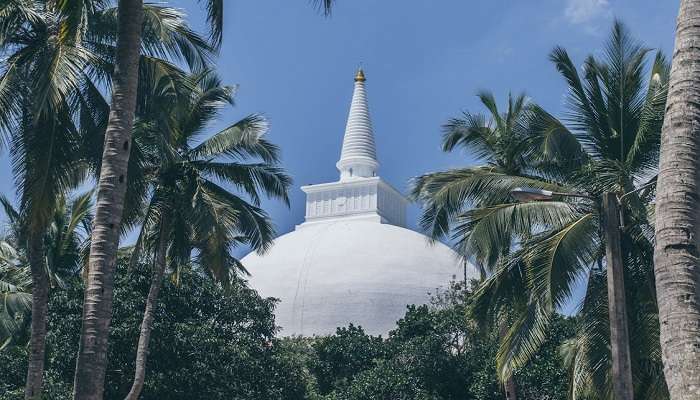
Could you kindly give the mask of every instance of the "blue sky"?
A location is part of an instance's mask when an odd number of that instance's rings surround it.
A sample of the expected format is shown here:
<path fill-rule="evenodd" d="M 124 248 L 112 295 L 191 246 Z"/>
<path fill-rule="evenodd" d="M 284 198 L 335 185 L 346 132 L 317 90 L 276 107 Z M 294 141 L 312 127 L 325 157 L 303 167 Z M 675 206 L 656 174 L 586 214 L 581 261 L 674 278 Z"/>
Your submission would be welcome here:
<path fill-rule="evenodd" d="M 380 175 L 405 193 L 410 177 L 426 172 L 475 163 L 469 154 L 445 154 L 440 151 L 440 125 L 463 110 L 480 111 L 475 94 L 480 89 L 492 90 L 501 102 L 510 91 L 523 92 L 555 114 L 561 113 L 565 86 L 546 56 L 555 45 L 563 45 L 577 62 L 600 49 L 615 17 L 622 19 L 636 36 L 648 46 L 671 53 L 678 1 L 640 0 L 500 0 L 478 1 L 452 0 L 338 0 L 331 18 L 323 18 L 311 8 L 307 0 L 230 0 L 226 2 L 225 32 L 218 68 L 225 83 L 240 85 L 236 107 L 226 111 L 218 124 L 230 123 L 251 112 L 262 112 L 271 120 L 270 139 L 282 147 L 284 165 L 295 180 L 290 210 L 275 202 L 265 203 L 281 234 L 303 221 L 304 197 L 298 186 L 337 180 L 336 162 L 338 158 L 352 91 L 352 77 L 359 63 L 363 63 L 368 79 L 367 87 L 381 167 Z M 0 192 L 10 197 L 15 197 L 7 153 L 0 155 Z M 203 16 L 196 1 L 181 0 L 170 3 L 187 10 L 194 27 L 202 27 Z M 414 223 L 419 212 L 413 206 L 408 219 Z"/>
<path fill-rule="evenodd" d="M 671 1 L 637 0 L 498 0 L 482 1 L 444 0 L 379 1 L 375 0 L 337 0 L 332 17 L 325 20 L 310 8 L 306 0 L 226 1 L 226 30 L 218 67 L 225 82 L 240 84 L 237 105 L 221 120 L 231 121 L 251 112 L 263 112 L 272 122 L 271 139 L 282 147 L 285 166 L 295 179 L 291 209 L 272 203 L 266 205 L 281 232 L 287 232 L 303 220 L 303 194 L 297 186 L 337 180 L 336 166 L 351 96 L 355 69 L 362 62 L 368 78 L 367 89 L 381 166 L 380 175 L 405 192 L 409 178 L 425 172 L 474 163 L 469 154 L 445 154 L 440 151 L 440 125 L 463 110 L 481 111 L 474 93 L 481 89 L 492 90 L 501 101 L 511 92 L 524 92 L 554 113 L 561 112 L 565 86 L 546 57 L 555 44 L 565 46 L 577 62 L 601 47 L 615 17 L 621 18 L 636 36 L 650 47 L 661 48 L 670 54 L 677 8 Z M 193 20 L 201 22 L 203 18 L 194 1 L 180 1 Z M 410 220 L 415 221 L 419 211 L 413 207 Z"/>

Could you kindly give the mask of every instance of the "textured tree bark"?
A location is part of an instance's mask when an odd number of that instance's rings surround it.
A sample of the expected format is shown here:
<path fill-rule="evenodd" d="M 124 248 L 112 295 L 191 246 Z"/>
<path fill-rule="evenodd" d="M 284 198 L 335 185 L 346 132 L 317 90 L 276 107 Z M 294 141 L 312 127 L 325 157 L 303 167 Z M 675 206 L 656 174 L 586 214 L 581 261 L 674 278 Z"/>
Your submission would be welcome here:
<path fill-rule="evenodd" d="M 148 349 L 154 316 L 155 309 L 158 300 L 159 292 L 162 286 L 164 273 L 166 268 L 166 257 L 168 241 L 167 234 L 167 222 L 162 222 L 161 225 L 159 242 L 155 257 L 154 269 L 152 273 L 152 278 L 146 303 L 141 327 L 136 356 L 134 380 L 131 388 L 125 399 L 128 400 L 138 400 L 144 384 L 145 379 L 147 358 L 149 350 Z"/>
<path fill-rule="evenodd" d="M 617 196 L 613 193 L 605 193 L 603 199 L 603 213 L 606 247 L 607 284 L 612 362 L 613 391 L 615 400 L 633 400 L 634 396 L 629 342 L 628 323 L 624 279 L 624 269 L 621 246 L 620 223 L 620 211 Z"/>
<path fill-rule="evenodd" d="M 677 26 L 668 97 L 661 141 L 661 152 L 656 201 L 656 222 L 654 262 L 660 325 L 660 334 L 665 377 L 672 400 L 700 399 L 700 266 L 698 260 L 698 240 L 700 236 L 700 216 L 698 212 L 700 196 L 700 0 L 681 0 Z"/>
<path fill-rule="evenodd" d="M 517 387 L 513 376 L 506 381 L 505 387 L 506 395 L 506 400 L 516 400 L 517 398 Z"/>
<path fill-rule="evenodd" d="M 30 349 L 25 390 L 25 399 L 41 399 L 45 356 L 45 344 L 48 304 L 49 282 L 43 243 L 43 237 L 41 233 L 33 233 L 29 239 L 28 248 L 28 258 L 32 279 L 32 308 L 30 342 Z"/>
<path fill-rule="evenodd" d="M 142 0 L 118 0 L 118 32 L 111 108 L 105 138 L 100 178 L 98 183 L 97 200 L 91 240 L 88 276 L 84 298 L 82 328 L 76 365 L 74 388 L 74 399 L 98 400 L 103 398 L 109 330 L 112 312 L 114 272 L 126 189 L 127 170 L 136 101 L 143 9 Z"/>
<path fill-rule="evenodd" d="M 505 400 L 517 400 L 517 386 L 514 377 L 510 376 L 506 381 L 504 386 L 505 394 Z M 499 331 L 499 338 L 502 339 L 506 336 L 508 328 L 505 322 L 500 325 Z"/>

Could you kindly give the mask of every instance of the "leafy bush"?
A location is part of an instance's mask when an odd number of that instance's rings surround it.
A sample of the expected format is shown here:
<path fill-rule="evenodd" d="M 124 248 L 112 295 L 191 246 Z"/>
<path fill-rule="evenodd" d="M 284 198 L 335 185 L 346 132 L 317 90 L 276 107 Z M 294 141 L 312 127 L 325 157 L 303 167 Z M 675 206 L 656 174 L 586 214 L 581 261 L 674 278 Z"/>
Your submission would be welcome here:
<path fill-rule="evenodd" d="M 316 339 L 311 348 L 315 353 L 307 357 L 307 362 L 317 381 L 320 395 L 324 400 L 459 400 L 465 399 L 494 400 L 504 398 L 502 388 L 496 378 L 495 358 L 497 347 L 497 336 L 466 317 L 471 294 L 456 285 L 449 290 L 438 294 L 431 305 L 409 306 L 407 312 L 386 340 L 366 335 L 360 327 L 339 328 L 335 335 Z M 519 399 L 532 400 L 563 400 L 567 398 L 568 376 L 558 350 L 561 343 L 573 334 L 573 320 L 556 316 L 547 342 L 529 365 L 515 376 Z"/>

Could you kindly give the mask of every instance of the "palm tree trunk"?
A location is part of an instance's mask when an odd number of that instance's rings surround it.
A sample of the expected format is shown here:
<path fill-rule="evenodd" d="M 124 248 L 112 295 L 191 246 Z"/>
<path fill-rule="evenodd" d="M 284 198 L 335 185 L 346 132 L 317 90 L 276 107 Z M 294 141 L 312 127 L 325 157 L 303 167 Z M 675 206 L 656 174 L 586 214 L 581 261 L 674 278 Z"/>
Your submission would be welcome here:
<path fill-rule="evenodd" d="M 45 346 L 48 302 L 49 284 L 44 251 L 42 234 L 32 233 L 28 242 L 28 257 L 32 278 L 32 303 L 30 347 L 25 393 L 25 399 L 40 399 L 42 395 L 42 389 L 45 354 Z"/>
<path fill-rule="evenodd" d="M 158 247 L 156 251 L 154 267 L 149 293 L 146 302 L 143 319 L 141 325 L 136 357 L 134 381 L 130 390 L 125 399 L 128 400 L 138 400 L 140 394 L 144 385 L 149 342 L 154 318 L 154 313 L 162 283 L 164 274 L 166 267 L 166 256 L 168 240 L 167 233 L 166 222 L 161 222 L 160 237 Z"/>
<path fill-rule="evenodd" d="M 114 274 L 126 188 L 126 181 L 137 90 L 143 8 L 143 0 L 118 0 L 118 33 L 111 109 L 106 131 L 100 177 L 98 185 L 96 208 L 92 232 L 88 276 L 84 299 L 82 328 L 76 365 L 74 388 L 74 400 L 100 400 L 103 396 L 109 329 L 112 313 L 113 288 Z"/>
<path fill-rule="evenodd" d="M 517 387 L 515 381 L 513 377 L 510 377 L 506 382 L 505 386 L 506 396 L 506 400 L 516 400 L 517 398 Z"/>
<path fill-rule="evenodd" d="M 624 279 L 624 266 L 621 245 L 621 234 L 620 205 L 616 193 L 604 193 L 602 201 L 603 217 L 606 247 L 607 286 L 610 330 L 610 345 L 612 360 L 613 391 L 615 400 L 634 400 L 634 392 L 629 341 L 628 323 Z"/>
<path fill-rule="evenodd" d="M 514 376 L 511 375 L 506 381 L 504 386 L 505 394 L 505 400 L 517 400 L 517 386 L 515 381 Z M 508 328 L 505 322 L 500 325 L 499 331 L 499 339 L 502 339 L 506 336 Z"/>
<path fill-rule="evenodd" d="M 700 219 L 698 204 L 700 197 L 700 0 L 681 0 L 665 118 L 662 133 L 660 166 L 656 202 L 656 228 L 654 261 L 660 324 L 660 334 L 665 377 L 672 400 L 700 399 L 700 265 L 699 261 Z"/>

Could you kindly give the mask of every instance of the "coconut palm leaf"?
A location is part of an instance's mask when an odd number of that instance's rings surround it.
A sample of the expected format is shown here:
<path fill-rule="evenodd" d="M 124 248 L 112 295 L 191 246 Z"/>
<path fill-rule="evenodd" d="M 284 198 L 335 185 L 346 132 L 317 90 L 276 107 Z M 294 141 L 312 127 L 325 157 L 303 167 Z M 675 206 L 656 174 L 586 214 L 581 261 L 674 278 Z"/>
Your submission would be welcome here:
<path fill-rule="evenodd" d="M 28 270 L 23 266 L 19 265 L 19 255 L 7 242 L 0 240 L 0 351 L 7 346 L 12 343 L 16 335 L 22 330 L 24 318 L 29 312 L 31 308 L 31 277 Z"/>
<path fill-rule="evenodd" d="M 286 174 L 283 169 L 266 163 L 244 164 L 234 162 L 230 163 L 216 162 L 206 162 L 200 161 L 190 164 L 201 173 L 214 176 L 223 181 L 231 182 L 234 186 L 248 194 L 256 205 L 260 204 L 260 192 L 271 198 L 276 198 L 281 200 L 288 205 L 289 201 L 287 190 L 291 183 L 291 179 Z"/>
<path fill-rule="evenodd" d="M 551 170 L 556 178 L 564 179 L 565 175 L 561 173 L 563 168 L 576 168 L 589 161 L 588 157 L 577 138 L 561 121 L 536 104 L 531 104 L 528 109 L 524 124 L 529 133 L 526 140 L 526 145 L 528 149 L 528 158 L 540 171 L 546 174 Z M 548 169 L 545 167 L 554 167 Z"/>
<path fill-rule="evenodd" d="M 457 217 L 470 206 L 485 206 L 503 204 L 511 201 L 511 190 L 520 187 L 531 187 L 555 191 L 566 191 L 565 188 L 555 183 L 527 176 L 510 175 L 497 168 L 489 166 L 484 166 L 450 170 L 428 174 L 416 178 L 412 181 L 411 198 L 422 204 L 423 210 L 419 223 L 420 227 L 432 237 L 436 239 L 447 236 L 451 226 L 457 221 Z"/>
<path fill-rule="evenodd" d="M 192 149 L 190 153 L 192 157 L 212 157 L 227 156 L 236 158 L 249 157 L 260 157 L 263 161 L 270 162 L 276 162 L 279 158 L 279 148 L 266 140 L 264 136 L 269 129 L 268 121 L 262 116 L 258 114 L 252 114 L 231 125 L 210 137 Z"/>
<path fill-rule="evenodd" d="M 326 16 L 330 15 L 332 8 L 332 7 L 335 2 L 335 0 L 310 0 L 313 5 L 323 12 Z"/>
<path fill-rule="evenodd" d="M 443 151 L 453 151 L 458 147 L 462 147 L 469 150 L 479 159 L 489 161 L 494 153 L 494 148 L 496 144 L 491 136 L 493 128 L 485 115 L 481 114 L 472 114 L 465 111 L 461 118 L 454 118 L 449 120 L 443 127 L 443 136 L 442 145 Z"/>
<path fill-rule="evenodd" d="M 224 0 L 198 0 L 199 3 L 204 2 L 207 14 L 207 21 L 210 27 L 210 39 L 215 48 L 219 49 L 223 35 Z"/>
<path fill-rule="evenodd" d="M 538 203 L 507 203 L 489 207 L 476 208 L 465 212 L 458 217 L 453 228 L 453 239 L 457 247 L 481 261 L 488 271 L 504 253 L 504 249 L 509 249 L 516 245 L 518 241 L 527 240 L 534 230 L 539 231 L 547 231 L 553 229 L 560 229 L 576 220 L 580 216 L 580 212 L 571 204 L 559 201 Z"/>
<path fill-rule="evenodd" d="M 668 83 L 670 72 L 670 65 L 663 53 L 658 52 L 651 70 L 647 94 L 640 113 L 638 131 L 625 159 L 626 166 L 636 174 L 641 175 L 655 170 L 658 165 L 660 135 L 668 89 Z"/>
<path fill-rule="evenodd" d="M 26 247 L 22 232 L 26 230 L 25 219 L 20 211 L 15 210 L 8 200 L 2 197 L 0 200 L 9 217 L 8 231 L 0 241 L 0 341 L 6 345 L 16 344 L 19 337 L 25 336 L 29 328 L 28 319 L 31 307 L 31 292 L 32 282 L 26 255 Z M 77 276 L 82 264 L 81 251 L 88 240 L 92 206 L 91 191 L 67 199 L 63 196 L 57 200 L 57 208 L 51 218 L 49 226 L 44 237 L 44 244 L 47 262 L 47 274 L 55 286 L 62 287 L 64 282 Z"/>
<path fill-rule="evenodd" d="M 599 247 L 598 236 L 597 217 L 590 213 L 583 215 L 564 227 L 553 232 L 547 231 L 528 240 L 513 257 L 522 258 L 528 268 L 528 285 L 533 296 L 537 297 L 544 307 L 549 310 L 554 311 L 564 306 L 571 298 L 573 287 L 578 280 L 596 260 L 595 256 Z"/>
<path fill-rule="evenodd" d="M 524 367 L 532 357 L 538 351 L 540 346 L 546 341 L 548 328 L 551 321 L 552 311 L 534 299 L 527 304 L 524 310 L 517 313 L 518 317 L 510 327 L 501 340 L 496 358 L 497 371 L 501 380 L 505 381 L 513 376 L 515 369 Z"/>
<path fill-rule="evenodd" d="M 144 4 L 144 23 L 141 41 L 142 45 L 141 56 L 172 61 L 182 61 L 192 70 L 198 70 L 205 69 L 211 64 L 214 50 L 204 39 L 190 28 L 183 12 L 171 7 L 149 4 Z M 116 7 L 100 9 L 90 20 L 90 28 L 86 31 L 85 46 L 100 57 L 104 63 L 92 63 L 89 73 L 96 77 L 108 78 L 112 72 L 116 49 L 117 15 L 118 11 Z M 111 84 L 108 80 L 100 81 L 105 84 Z"/>

